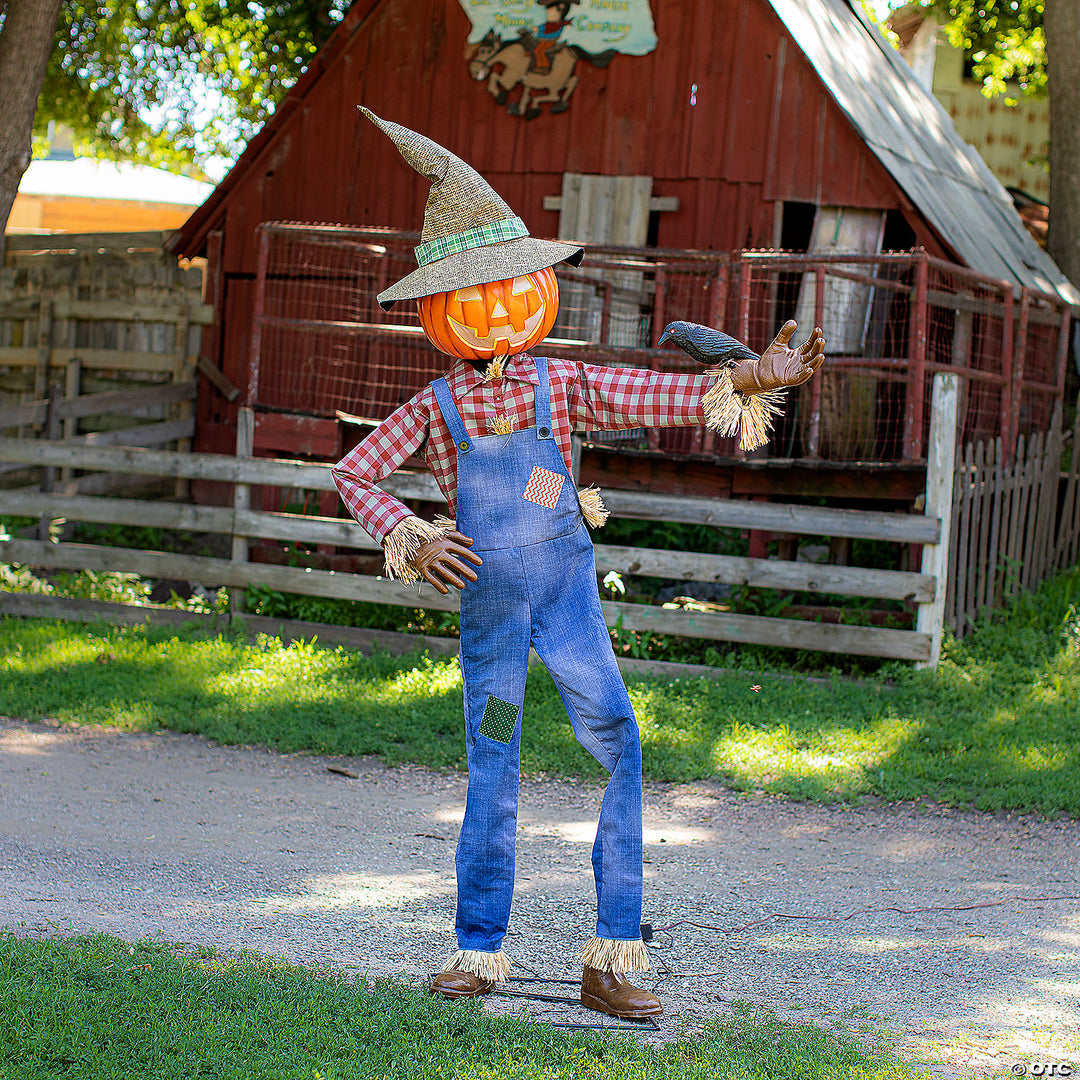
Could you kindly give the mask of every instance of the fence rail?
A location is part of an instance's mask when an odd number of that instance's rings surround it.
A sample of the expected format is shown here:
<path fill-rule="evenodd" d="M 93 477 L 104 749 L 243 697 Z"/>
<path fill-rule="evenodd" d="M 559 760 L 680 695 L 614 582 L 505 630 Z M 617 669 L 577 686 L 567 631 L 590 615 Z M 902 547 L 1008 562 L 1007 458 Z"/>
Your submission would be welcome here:
<path fill-rule="evenodd" d="M 256 584 L 287 592 L 441 610 L 456 610 L 458 597 L 411 590 L 383 577 L 247 562 L 246 540 L 256 538 L 323 544 L 363 551 L 377 550 L 377 545 L 353 521 L 248 509 L 240 499 L 233 507 L 206 507 L 128 499 L 68 496 L 58 492 L 0 490 L 0 514 L 164 527 L 233 536 L 235 557 L 228 559 L 21 539 L 0 542 L 0 560 L 70 570 L 120 571 L 241 588 Z M 925 604 L 937 593 L 935 579 L 924 574 L 608 545 L 596 544 L 597 569 L 627 574 L 798 591 L 823 591 Z M 933 651 L 933 633 L 608 601 L 603 605 L 608 620 L 629 630 L 928 662 Z M 608 505 L 613 515 L 649 520 L 677 520 L 801 534 L 873 537 L 923 544 L 940 539 L 940 520 L 921 515 L 864 513 L 826 508 L 611 492 Z M 333 488 L 329 467 L 288 461 L 125 448 L 75 447 L 50 440 L 0 439 L 0 461 L 178 478 L 208 478 L 234 483 L 236 490 L 255 485 L 322 491 Z M 429 475 L 396 474 L 381 485 L 403 498 L 441 500 Z"/>

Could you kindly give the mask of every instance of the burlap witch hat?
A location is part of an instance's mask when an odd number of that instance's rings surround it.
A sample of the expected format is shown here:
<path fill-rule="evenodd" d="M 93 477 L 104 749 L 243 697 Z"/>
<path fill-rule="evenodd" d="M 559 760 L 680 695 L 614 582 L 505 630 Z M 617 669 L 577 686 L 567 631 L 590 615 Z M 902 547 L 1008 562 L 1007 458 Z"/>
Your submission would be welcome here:
<path fill-rule="evenodd" d="M 419 268 L 379 294 L 377 300 L 386 311 L 397 302 L 532 273 L 564 261 L 579 265 L 584 249 L 576 245 L 532 238 L 523 222 L 472 167 L 430 139 L 400 125 L 379 118 L 362 105 L 359 110 L 394 142 L 407 163 L 432 182 L 426 206 L 420 245 L 415 250 Z"/>

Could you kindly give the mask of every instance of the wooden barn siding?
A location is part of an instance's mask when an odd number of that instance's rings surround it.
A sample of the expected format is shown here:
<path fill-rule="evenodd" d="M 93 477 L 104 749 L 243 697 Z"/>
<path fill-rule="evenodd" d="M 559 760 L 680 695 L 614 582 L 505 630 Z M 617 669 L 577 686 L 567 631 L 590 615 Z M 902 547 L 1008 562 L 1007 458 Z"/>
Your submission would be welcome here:
<path fill-rule="evenodd" d="M 231 182 L 212 227 L 222 229 L 225 299 L 220 364 L 237 386 L 246 385 L 250 279 L 257 265 L 255 227 L 263 220 L 326 221 L 419 229 L 429 184 L 406 167 L 387 139 L 357 113 L 357 103 L 435 138 L 477 167 L 525 219 L 534 235 L 557 235 L 558 213 L 543 210 L 543 197 L 561 192 L 563 172 L 652 175 L 656 194 L 678 196 L 680 210 L 660 214 L 658 243 L 664 247 L 728 249 L 774 245 L 775 202 L 789 200 L 831 205 L 909 209 L 908 202 L 823 88 L 814 70 L 764 0 L 652 0 L 659 45 L 648 57 L 616 56 L 605 70 L 580 62 L 580 79 L 567 112 L 526 121 L 508 115 L 469 74 L 464 58 L 469 23 L 457 0 L 375 0 L 350 12 L 352 35 L 320 58 L 321 73 L 255 157 Z M 200 405 L 200 424 L 233 423 L 233 409 L 218 401 Z M 908 215 L 922 244 L 939 256 L 947 254 L 917 215 Z M 697 106 L 689 106 L 690 88 L 697 83 Z"/>
<path fill-rule="evenodd" d="M 468 21 L 456 0 L 382 0 L 227 196 L 226 272 L 252 271 L 255 257 L 251 214 L 234 215 L 236 204 L 258 207 L 255 217 L 419 227 L 429 184 L 407 170 L 384 137 L 359 116 L 354 105 L 363 101 L 385 116 L 432 135 L 480 169 L 539 234 L 555 234 L 558 215 L 542 210 L 542 196 L 560 192 L 562 172 L 653 175 L 657 193 L 681 197 L 680 211 L 661 214 L 659 243 L 664 246 L 725 248 L 772 243 L 772 202 L 779 199 L 888 209 L 902 206 L 902 195 L 822 87 L 815 73 L 766 4 L 727 0 L 717 3 L 653 0 L 660 46 L 646 57 L 616 56 L 606 70 L 580 63 L 581 78 L 568 112 L 525 121 L 507 115 L 469 75 L 464 59 Z M 689 106 L 690 87 L 698 85 L 696 107 Z"/>

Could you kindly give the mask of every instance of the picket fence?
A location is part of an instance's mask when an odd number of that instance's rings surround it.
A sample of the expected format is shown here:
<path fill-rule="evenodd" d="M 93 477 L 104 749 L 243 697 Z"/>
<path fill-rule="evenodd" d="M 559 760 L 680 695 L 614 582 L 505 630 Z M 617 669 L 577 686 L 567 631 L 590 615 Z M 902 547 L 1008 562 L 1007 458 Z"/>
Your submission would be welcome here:
<path fill-rule="evenodd" d="M 1006 459 L 1000 439 L 967 445 L 956 464 L 953 500 L 954 514 L 950 540 L 950 568 L 945 621 L 957 637 L 963 637 L 981 617 L 997 609 L 1021 589 L 1035 589 L 1048 575 L 1080 561 L 1080 400 L 1071 434 L 1063 439 L 1060 408 L 1056 411 L 1049 431 L 1019 438 L 1015 455 Z M 1063 470 L 1063 454 L 1070 462 Z"/>

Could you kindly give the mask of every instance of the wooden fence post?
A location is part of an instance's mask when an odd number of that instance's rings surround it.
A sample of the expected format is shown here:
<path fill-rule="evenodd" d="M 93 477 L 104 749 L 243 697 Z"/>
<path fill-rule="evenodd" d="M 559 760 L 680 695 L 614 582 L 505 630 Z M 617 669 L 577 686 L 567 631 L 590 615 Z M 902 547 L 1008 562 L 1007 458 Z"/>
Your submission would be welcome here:
<path fill-rule="evenodd" d="M 254 430 L 254 413 L 251 407 L 243 406 L 238 409 L 237 424 L 236 459 L 249 458 L 253 456 Z M 245 483 L 234 483 L 233 507 L 237 514 L 250 509 L 250 485 Z M 232 540 L 232 562 L 237 563 L 247 562 L 249 551 L 248 539 L 246 535 L 237 535 L 235 525 Z M 244 598 L 242 589 L 234 588 L 230 590 L 230 618 L 244 613 Z"/>
<path fill-rule="evenodd" d="M 939 660 L 949 571 L 949 555 L 952 520 L 953 475 L 955 459 L 958 392 L 958 375 L 938 372 L 933 381 L 930 434 L 929 438 L 925 514 L 940 519 L 941 533 L 938 543 L 923 546 L 921 573 L 935 577 L 936 587 L 933 601 L 919 605 L 916 621 L 916 631 L 930 634 L 930 657 L 915 666 L 935 668 Z"/>

